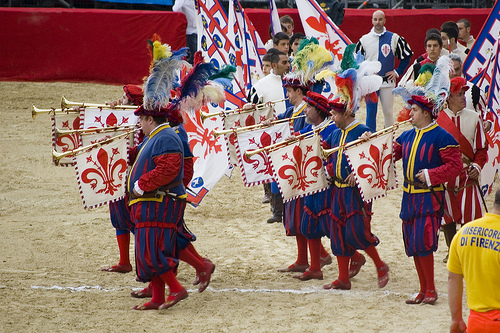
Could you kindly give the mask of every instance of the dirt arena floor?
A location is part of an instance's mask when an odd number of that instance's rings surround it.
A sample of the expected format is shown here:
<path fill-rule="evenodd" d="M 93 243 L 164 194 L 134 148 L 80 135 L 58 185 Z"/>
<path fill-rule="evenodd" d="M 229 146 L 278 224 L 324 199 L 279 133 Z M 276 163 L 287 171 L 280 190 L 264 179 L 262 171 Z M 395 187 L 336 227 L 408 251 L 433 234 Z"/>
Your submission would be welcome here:
<path fill-rule="evenodd" d="M 217 265 L 209 288 L 201 294 L 191 285 L 196 272 L 184 262 L 180 264 L 179 279 L 189 292 L 188 298 L 167 311 L 133 311 L 132 306 L 141 302 L 129 296 L 131 290 L 143 288 L 144 284 L 136 282 L 134 273 L 124 274 L 101 272 L 100 268 L 118 263 L 118 249 L 107 206 L 85 212 L 78 192 L 74 168 L 53 167 L 51 159 L 50 117 L 42 114 L 32 121 L 30 109 L 32 103 L 41 108 L 59 107 L 62 94 L 72 101 L 103 102 L 118 98 L 122 95 L 121 87 L 93 84 L 0 82 L 3 102 L 0 108 L 1 137 L 0 188 L 0 332 L 322 332 L 447 332 L 450 320 L 447 300 L 447 269 L 442 261 L 446 252 L 444 237 L 440 236 L 440 245 L 435 257 L 435 273 L 439 299 L 435 305 L 406 305 L 404 301 L 417 291 L 418 283 L 413 261 L 405 256 L 402 239 L 401 223 L 398 217 L 402 190 L 398 188 L 374 203 L 373 231 L 380 239 L 379 251 L 382 259 L 390 266 L 390 281 L 384 289 L 378 289 L 374 264 L 369 261 L 352 281 L 352 289 L 348 291 L 323 290 L 322 285 L 333 281 L 337 275 L 336 261 L 323 269 L 325 279 L 302 282 L 292 278 L 292 273 L 278 273 L 276 269 L 291 264 L 295 259 L 296 247 L 294 238 L 286 237 L 282 224 L 267 224 L 266 219 L 270 216 L 269 205 L 261 204 L 262 187 L 245 188 L 237 169 L 231 179 L 224 177 L 197 208 L 188 207 L 185 214 L 188 227 L 199 237 L 195 244 L 198 251 Z M 329 249 L 329 241 L 325 238 L 322 243 Z M 379 111 L 379 127 L 383 120 Z M 492 197 L 486 201 L 492 207 Z"/>

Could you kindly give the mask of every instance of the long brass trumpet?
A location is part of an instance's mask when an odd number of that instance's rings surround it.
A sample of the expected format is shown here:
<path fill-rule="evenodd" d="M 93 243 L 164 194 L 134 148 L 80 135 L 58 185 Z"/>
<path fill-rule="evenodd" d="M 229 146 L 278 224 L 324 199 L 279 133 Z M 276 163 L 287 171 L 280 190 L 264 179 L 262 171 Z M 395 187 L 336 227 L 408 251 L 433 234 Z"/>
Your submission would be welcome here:
<path fill-rule="evenodd" d="M 103 108 L 110 108 L 110 105 L 106 104 L 85 103 L 69 101 L 63 96 L 62 99 L 61 104 L 61 108 L 63 109 L 75 107 L 84 107 Z M 137 106 L 129 105 L 118 105 L 113 109 L 137 109 Z"/>
<path fill-rule="evenodd" d="M 342 148 L 346 149 L 350 147 L 355 146 L 368 140 L 358 139 L 353 141 L 352 141 L 342 146 L 337 147 L 330 149 L 322 149 L 322 154 L 325 159 L 329 157 L 332 154 Z M 405 124 L 411 122 L 411 119 L 404 121 L 395 124 L 389 127 L 385 128 L 370 135 L 369 140 L 398 128 L 400 126 Z"/>
<path fill-rule="evenodd" d="M 119 126 L 111 127 L 99 128 L 81 129 L 65 130 L 57 128 L 55 130 L 57 136 L 59 136 L 71 134 L 83 134 L 102 133 L 115 132 L 121 130 L 125 130 L 132 129 L 136 127 L 136 125 L 130 125 L 128 126 Z"/>
<path fill-rule="evenodd" d="M 240 113 L 247 113 L 262 109 L 269 105 L 270 104 L 275 104 L 284 101 L 288 100 L 288 98 L 283 99 L 264 103 L 258 104 L 253 107 L 249 109 L 239 108 L 227 111 L 225 111 L 209 113 L 200 112 L 200 117 L 203 123 L 207 118 L 209 118 L 221 115 L 228 115 Z"/>
<path fill-rule="evenodd" d="M 37 115 L 42 113 L 53 114 L 65 114 L 69 112 L 79 112 L 69 109 L 53 109 L 55 108 L 47 109 L 43 109 L 37 108 L 33 103 L 32 106 L 32 110 L 31 108 L 32 115 L 32 119 L 35 120 Z"/>
<path fill-rule="evenodd" d="M 73 150 L 61 153 L 58 152 L 54 150 L 52 150 L 52 154 L 53 160 L 56 165 L 58 165 L 60 160 L 65 157 L 75 156 L 76 155 L 84 152 L 88 150 L 100 147 L 113 141 L 120 138 L 125 137 L 135 131 L 135 129 L 133 129 L 125 132 L 121 134 L 102 141 L 98 142 L 82 147 L 77 148 Z"/>
<path fill-rule="evenodd" d="M 215 138 L 216 138 L 221 135 L 228 134 L 235 132 L 236 133 L 240 132 L 251 131 L 256 129 L 268 127 L 285 122 L 290 121 L 292 118 L 286 118 L 284 119 L 283 119 L 272 121 L 267 125 L 268 124 L 257 124 L 249 126 L 243 127 L 234 128 L 230 129 L 217 131 L 218 130 L 213 130 L 213 134 Z M 301 115 L 293 118 L 294 119 L 305 117 L 305 115 Z"/>
<path fill-rule="evenodd" d="M 296 136 L 293 140 L 289 140 L 278 142 L 274 144 L 267 146 L 254 150 L 249 151 L 245 151 L 244 154 L 247 157 L 254 156 L 252 155 L 258 154 L 264 151 L 268 151 L 277 149 L 286 146 L 302 139 L 305 138 L 313 133 L 317 133 L 333 123 L 333 120 L 330 120 L 322 126 L 317 128 L 313 130 Z"/>

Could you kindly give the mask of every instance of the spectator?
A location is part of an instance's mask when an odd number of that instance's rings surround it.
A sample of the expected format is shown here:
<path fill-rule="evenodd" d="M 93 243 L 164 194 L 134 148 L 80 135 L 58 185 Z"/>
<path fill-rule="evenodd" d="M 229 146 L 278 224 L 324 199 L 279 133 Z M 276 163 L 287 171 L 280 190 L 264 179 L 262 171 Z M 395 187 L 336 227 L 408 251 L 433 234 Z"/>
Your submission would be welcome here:
<path fill-rule="evenodd" d="M 288 15 L 283 15 L 285 16 L 280 17 L 280 24 L 286 28 L 281 30 L 284 32 L 290 37 L 294 34 L 294 22 L 292 18 Z"/>
<path fill-rule="evenodd" d="M 443 49 L 447 49 L 450 53 L 454 53 L 460 56 L 462 62 L 465 61 L 466 56 L 467 56 L 465 52 L 466 48 L 464 46 L 457 43 L 458 37 L 458 27 L 453 21 L 449 21 L 442 24 L 440 33 L 443 41 Z"/>
<path fill-rule="evenodd" d="M 459 31 L 458 35 L 458 39 L 459 43 L 465 46 L 469 50 L 471 49 L 475 41 L 475 40 L 471 34 L 470 35 L 471 27 L 470 23 L 467 19 L 463 18 L 457 22 L 458 29 Z"/>

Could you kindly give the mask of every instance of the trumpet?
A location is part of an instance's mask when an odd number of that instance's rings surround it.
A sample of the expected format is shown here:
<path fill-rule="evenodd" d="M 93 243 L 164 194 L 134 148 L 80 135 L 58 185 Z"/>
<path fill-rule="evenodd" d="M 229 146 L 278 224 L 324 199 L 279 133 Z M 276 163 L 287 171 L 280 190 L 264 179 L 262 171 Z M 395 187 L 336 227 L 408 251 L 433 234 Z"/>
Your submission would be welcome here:
<path fill-rule="evenodd" d="M 322 149 L 322 154 L 325 159 L 329 157 L 332 154 L 342 148 L 346 149 L 350 147 L 355 146 L 368 140 L 357 139 L 357 140 L 352 141 L 342 146 L 337 147 L 330 149 Z M 396 129 L 400 126 L 411 122 L 411 119 L 401 122 L 397 123 L 389 127 L 385 128 L 370 135 L 370 139 L 376 138 L 378 136 L 386 133 Z"/>
<path fill-rule="evenodd" d="M 109 108 L 111 107 L 107 104 L 103 104 L 85 103 L 68 101 L 63 95 L 61 103 L 61 108 L 64 109 L 75 107 L 81 107 L 86 108 L 84 107 L 103 108 Z M 114 108 L 117 109 L 137 109 L 137 106 L 131 105 L 118 105 Z"/>
<path fill-rule="evenodd" d="M 42 113 L 53 114 L 65 114 L 69 112 L 78 112 L 70 109 L 53 109 L 55 108 L 47 109 L 43 109 L 37 108 L 33 103 L 31 108 L 32 114 L 32 119 L 35 120 L 37 115 Z"/>
<path fill-rule="evenodd" d="M 220 130 L 222 131 L 213 130 L 213 134 L 215 138 L 216 138 L 221 135 L 240 132 L 251 131 L 256 129 L 263 128 L 278 124 L 285 122 L 290 121 L 292 118 L 284 118 L 286 119 L 274 120 L 276 121 L 271 121 L 269 125 L 259 124 L 243 127 L 227 129 L 228 130 Z M 293 118 L 294 119 L 305 117 L 305 115 L 301 115 Z"/>
<path fill-rule="evenodd" d="M 297 136 L 292 140 L 283 141 L 267 146 L 254 150 L 249 151 L 245 151 L 244 154 L 247 158 L 256 154 L 258 154 L 264 151 L 275 150 L 279 148 L 283 147 L 298 141 L 314 133 L 318 133 L 322 130 L 334 122 L 331 120 L 322 126 L 315 129 L 311 131 L 301 134 Z"/>
<path fill-rule="evenodd" d="M 135 129 L 133 129 L 125 132 L 121 134 L 102 141 L 91 144 L 87 146 L 81 147 L 78 148 L 70 151 L 60 153 L 52 149 L 52 153 L 53 161 L 55 165 L 59 165 L 59 161 L 63 158 L 77 155 L 91 149 L 97 148 L 110 143 L 117 139 L 119 139 L 128 135 L 132 133 Z"/>
<path fill-rule="evenodd" d="M 131 125 L 129 126 L 121 126 L 109 127 L 99 128 L 81 129 L 65 130 L 57 128 L 55 130 L 57 136 L 67 135 L 72 134 L 85 134 L 100 133 L 115 132 L 121 130 L 125 130 L 132 129 L 136 127 L 136 125 Z"/>
<path fill-rule="evenodd" d="M 219 116 L 235 114 L 240 113 L 247 113 L 262 109 L 269 105 L 270 104 L 275 104 L 284 101 L 288 100 L 288 98 L 283 99 L 259 104 L 256 105 L 250 109 L 247 109 L 239 108 L 228 111 L 215 112 L 211 113 L 200 112 L 200 117 L 203 123 L 207 118 L 215 117 L 213 116 Z"/>

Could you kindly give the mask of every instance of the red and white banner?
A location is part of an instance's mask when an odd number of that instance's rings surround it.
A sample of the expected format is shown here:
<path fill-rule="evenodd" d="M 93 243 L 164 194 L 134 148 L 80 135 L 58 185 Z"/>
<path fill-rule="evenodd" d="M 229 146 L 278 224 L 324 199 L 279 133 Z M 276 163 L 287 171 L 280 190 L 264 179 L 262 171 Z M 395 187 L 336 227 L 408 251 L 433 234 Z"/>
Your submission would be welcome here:
<path fill-rule="evenodd" d="M 250 186 L 256 185 L 273 181 L 274 175 L 269 155 L 265 151 L 251 156 L 246 157 L 244 153 L 250 151 L 265 147 L 283 141 L 291 135 L 291 128 L 289 122 L 285 122 L 268 127 L 252 131 L 245 132 L 241 132 L 237 134 L 236 146 L 239 164 L 245 185 Z"/>
<path fill-rule="evenodd" d="M 345 47 L 352 43 L 349 39 L 332 21 L 315 0 L 296 0 L 296 3 L 301 20 L 306 36 L 318 38 L 319 45 L 324 46 L 327 50 L 331 51 L 337 60 L 341 61 Z"/>
<path fill-rule="evenodd" d="M 397 187 L 397 183 L 395 165 L 393 159 L 393 140 L 394 132 L 390 131 L 373 139 L 352 147 L 346 148 L 344 152 L 352 169 L 362 197 L 365 202 L 369 202 L 375 199 L 386 195 L 387 191 Z"/>
<path fill-rule="evenodd" d="M 134 113 L 135 110 L 125 109 L 127 110 L 100 108 L 92 108 L 86 107 L 83 113 L 83 129 L 96 128 L 116 127 L 121 126 L 133 126 L 138 123 L 139 117 L 135 116 Z"/>
<path fill-rule="evenodd" d="M 259 124 L 266 120 L 270 120 L 274 119 L 274 108 L 271 106 L 266 106 L 266 107 L 258 109 L 252 112 L 247 112 L 230 114 L 223 117 L 224 128 L 225 130 L 239 128 Z M 228 158 L 229 163 L 234 166 L 238 165 L 238 154 L 236 151 L 236 134 L 232 133 L 224 135 L 226 141 Z"/>
<path fill-rule="evenodd" d="M 204 197 L 226 173 L 228 169 L 228 164 L 226 142 L 222 136 L 215 138 L 213 135 L 213 130 L 223 130 L 222 120 L 219 116 L 208 118 L 202 123 L 199 111 L 194 114 L 189 113 L 184 126 L 188 135 L 190 148 L 194 156 L 194 171 L 193 178 L 187 189 L 188 193 L 188 200 L 192 202 L 195 206 L 199 204 Z M 206 105 L 200 110 L 206 113 L 211 111 Z"/>
<path fill-rule="evenodd" d="M 81 143 L 81 136 L 77 133 L 58 135 L 56 129 L 61 130 L 73 130 L 80 129 L 81 122 L 80 113 L 76 112 L 69 112 L 66 114 L 55 114 L 51 115 L 52 127 L 52 147 L 57 153 L 61 153 L 73 150 L 79 147 Z M 65 157 L 60 160 L 58 165 L 63 166 L 73 166 L 73 158 Z"/>
<path fill-rule="evenodd" d="M 123 198 L 126 193 L 125 187 L 125 183 L 127 168 L 127 139 L 123 138 L 81 154 L 74 157 L 74 161 L 78 184 L 84 207 L 86 209 L 94 208 Z"/>
<path fill-rule="evenodd" d="M 328 188 L 328 183 L 321 156 L 321 141 L 319 135 L 314 135 L 313 137 L 301 140 L 294 144 L 276 150 L 269 153 L 277 182 L 284 201 L 286 202 L 296 198 L 305 196 L 320 192 Z"/>

